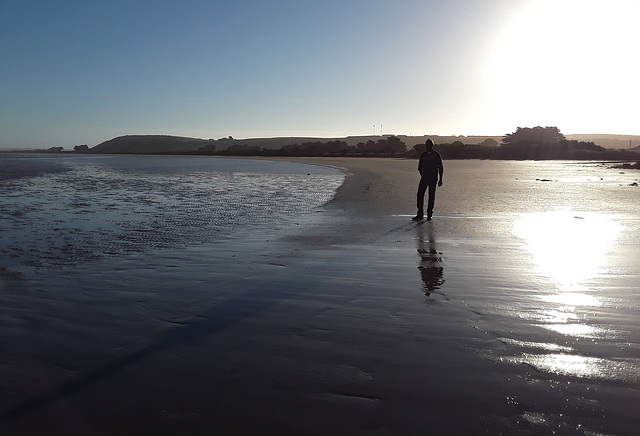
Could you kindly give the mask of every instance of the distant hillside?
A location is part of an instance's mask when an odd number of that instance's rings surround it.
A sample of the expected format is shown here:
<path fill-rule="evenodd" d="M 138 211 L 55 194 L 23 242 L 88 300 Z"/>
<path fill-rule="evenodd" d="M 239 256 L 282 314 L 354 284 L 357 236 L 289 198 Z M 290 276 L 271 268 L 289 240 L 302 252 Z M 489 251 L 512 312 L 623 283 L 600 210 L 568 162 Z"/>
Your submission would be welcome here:
<path fill-rule="evenodd" d="M 591 142 L 608 149 L 629 149 L 631 140 L 631 147 L 640 146 L 640 136 L 624 135 L 598 134 L 576 134 L 572 135 L 565 135 L 568 140 L 574 140 L 587 142 Z"/>
<path fill-rule="evenodd" d="M 205 146 L 211 142 L 207 140 L 193 138 L 158 135 L 128 135 L 114 138 L 89 149 L 90 153 L 117 154 L 143 154 L 152 153 L 156 154 L 167 153 L 179 153 L 198 149 Z"/>
<path fill-rule="evenodd" d="M 344 141 L 350 146 L 355 146 L 361 142 L 365 143 L 370 140 L 375 141 L 380 140 L 381 136 L 351 136 L 344 138 L 283 137 L 271 138 L 257 138 L 241 139 L 225 138 L 214 140 L 162 135 L 127 135 L 114 138 L 89 149 L 89 153 L 114 154 L 177 154 L 215 147 L 217 151 L 225 150 L 232 146 L 258 147 L 262 149 L 273 150 L 279 149 L 287 145 L 314 142 Z M 423 144 L 427 138 L 432 138 L 436 144 L 441 143 L 451 143 L 457 141 L 467 144 L 478 144 L 489 138 L 493 138 L 499 143 L 502 137 L 498 136 L 439 136 L 435 135 L 415 136 L 396 135 L 410 148 L 417 144 Z M 383 135 L 388 138 L 393 135 Z"/>
<path fill-rule="evenodd" d="M 481 143 L 488 139 L 494 139 L 499 145 L 503 137 L 504 136 L 463 136 L 465 135 L 451 136 L 428 135 L 420 136 L 415 136 L 395 135 L 399 138 L 406 144 L 409 149 L 418 144 L 424 144 L 427 139 L 432 139 L 435 144 L 442 144 L 453 143 L 457 141 L 467 145 L 476 145 Z"/>
<path fill-rule="evenodd" d="M 375 142 L 381 139 L 380 135 L 360 136 L 351 136 L 339 138 L 295 137 L 255 138 L 244 139 L 222 138 L 217 140 L 161 135 L 127 135 L 114 138 L 89 149 L 88 153 L 117 154 L 177 154 L 193 152 L 202 149 L 222 151 L 234 146 L 239 147 L 258 148 L 268 150 L 276 150 L 288 145 L 315 142 L 341 141 L 350 146 L 355 146 L 359 143 L 365 143 L 370 140 Z M 500 145 L 503 136 L 447 136 L 431 135 L 417 136 L 395 135 L 411 150 L 415 144 L 423 144 L 427 138 L 431 138 L 436 144 L 450 144 L 456 142 L 460 142 L 466 145 L 472 145 L 479 144 L 488 139 L 493 139 Z M 621 135 L 565 135 L 568 140 L 591 142 L 608 149 L 629 149 L 630 139 L 632 148 L 640 145 L 640 137 Z M 394 135 L 383 135 L 387 138 Z"/>
<path fill-rule="evenodd" d="M 215 150 L 225 150 L 234 145 L 240 145 L 255 146 L 267 149 L 278 149 L 286 145 L 310 141 L 310 138 L 257 138 L 238 140 L 231 138 L 224 138 L 216 140 L 162 135 L 127 135 L 114 138 L 104 142 L 90 149 L 89 153 L 116 154 L 176 154 L 194 151 L 200 149 L 215 147 Z"/>

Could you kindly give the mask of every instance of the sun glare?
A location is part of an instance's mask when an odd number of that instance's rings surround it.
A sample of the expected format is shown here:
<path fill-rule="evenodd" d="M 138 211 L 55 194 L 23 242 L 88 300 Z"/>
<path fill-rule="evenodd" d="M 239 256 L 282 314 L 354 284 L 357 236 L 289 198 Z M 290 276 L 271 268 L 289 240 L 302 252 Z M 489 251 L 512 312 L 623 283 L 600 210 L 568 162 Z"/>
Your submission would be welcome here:
<path fill-rule="evenodd" d="M 517 126 L 554 125 L 569 133 L 627 133 L 636 127 L 637 110 L 632 110 L 640 98 L 636 75 L 640 67 L 640 57 L 636 55 L 638 39 L 637 21 L 640 16 L 640 1 L 616 0 L 605 2 L 597 0 L 533 0 L 507 23 L 494 47 L 494 52 L 488 67 L 489 80 L 496 112 Z M 590 132 L 593 128 L 610 130 L 599 132 Z"/>
<path fill-rule="evenodd" d="M 540 301 L 532 313 L 532 322 L 550 331 L 564 336 L 569 340 L 587 338 L 596 341 L 613 334 L 611 330 L 589 321 L 594 308 L 603 306 L 606 297 L 588 289 L 589 281 L 609 268 L 608 259 L 610 247 L 617 242 L 621 228 L 620 223 L 610 216 L 596 213 L 576 213 L 568 210 L 524 215 L 514 222 L 513 233 L 523 240 L 524 246 L 531 254 L 535 273 L 552 281 L 556 289 L 538 289 L 537 297 Z M 512 359 L 515 363 L 525 363 L 541 371 L 578 377 L 601 378 L 627 378 L 629 374 L 637 374 L 637 368 L 601 359 L 580 355 L 569 348 L 549 349 L 550 353 L 523 354 Z"/>
<path fill-rule="evenodd" d="M 596 276 L 607 268 L 607 256 L 610 245 L 616 242 L 620 229 L 618 222 L 607 216 L 594 214 L 579 214 L 571 212 L 551 212 L 528 215 L 516 221 L 513 230 L 514 234 L 525 241 L 527 249 L 531 252 L 538 273 L 553 280 L 560 291 L 573 291 L 582 290 L 583 283 Z"/>

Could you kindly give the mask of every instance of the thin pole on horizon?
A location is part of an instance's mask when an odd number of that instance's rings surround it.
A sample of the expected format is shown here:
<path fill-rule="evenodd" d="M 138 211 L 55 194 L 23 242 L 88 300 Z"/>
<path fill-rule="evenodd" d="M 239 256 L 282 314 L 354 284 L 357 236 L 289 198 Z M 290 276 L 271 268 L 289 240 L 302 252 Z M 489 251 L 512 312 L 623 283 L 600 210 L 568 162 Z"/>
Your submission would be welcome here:
<path fill-rule="evenodd" d="M 382 138 L 383 134 L 383 126 L 384 125 L 380 124 L 380 135 Z"/>
<path fill-rule="evenodd" d="M 376 132 L 375 128 L 376 126 L 374 123 L 373 128 L 373 136 L 375 136 L 375 130 Z"/>

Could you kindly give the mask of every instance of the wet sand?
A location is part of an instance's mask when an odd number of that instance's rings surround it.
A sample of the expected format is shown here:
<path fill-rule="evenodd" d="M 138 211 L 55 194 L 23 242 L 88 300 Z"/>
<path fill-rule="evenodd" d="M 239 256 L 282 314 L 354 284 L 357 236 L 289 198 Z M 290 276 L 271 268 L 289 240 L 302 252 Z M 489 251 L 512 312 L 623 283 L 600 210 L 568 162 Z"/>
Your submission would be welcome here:
<path fill-rule="evenodd" d="M 3 279 L 4 349 L 0 429 L 2 434 L 373 434 L 633 434 L 640 422 L 636 412 L 640 401 L 640 300 L 637 294 L 640 221 L 637 198 L 640 189 L 627 186 L 635 177 L 604 168 L 585 168 L 589 181 L 561 181 L 562 167 L 533 167 L 532 172 L 496 175 L 491 161 L 471 173 L 462 162 L 445 162 L 445 185 L 438 192 L 434 222 L 412 223 L 417 182 L 416 161 L 381 159 L 298 159 L 302 162 L 335 166 L 349 174 L 333 201 L 285 229 L 266 229 L 247 238 L 120 256 L 43 273 L 27 282 L 7 275 Z M 556 273 L 543 260 L 556 254 L 575 256 L 580 264 L 567 263 Z M 562 251 L 582 239 L 589 240 L 580 253 Z M 544 240 L 553 225 L 566 225 L 563 233 Z M 495 186 L 508 179 L 515 187 Z M 599 197 L 610 200 L 605 211 Z M 563 239 L 577 227 L 574 239 Z"/>

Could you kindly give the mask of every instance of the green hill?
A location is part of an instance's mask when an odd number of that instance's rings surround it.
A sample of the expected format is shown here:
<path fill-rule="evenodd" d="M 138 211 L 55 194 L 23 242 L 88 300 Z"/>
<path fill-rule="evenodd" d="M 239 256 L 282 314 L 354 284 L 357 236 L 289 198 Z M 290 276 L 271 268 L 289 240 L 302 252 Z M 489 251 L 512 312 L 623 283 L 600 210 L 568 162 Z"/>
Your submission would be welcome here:
<path fill-rule="evenodd" d="M 207 140 L 193 138 L 158 135 L 127 135 L 114 138 L 108 141 L 102 143 L 90 149 L 89 153 L 118 154 L 151 154 L 174 153 L 179 153 L 198 149 L 205 146 L 211 142 Z"/>

